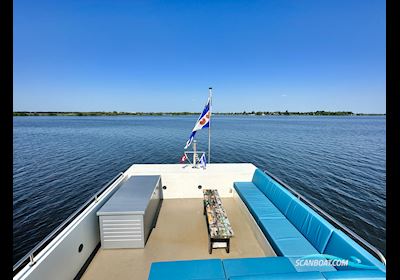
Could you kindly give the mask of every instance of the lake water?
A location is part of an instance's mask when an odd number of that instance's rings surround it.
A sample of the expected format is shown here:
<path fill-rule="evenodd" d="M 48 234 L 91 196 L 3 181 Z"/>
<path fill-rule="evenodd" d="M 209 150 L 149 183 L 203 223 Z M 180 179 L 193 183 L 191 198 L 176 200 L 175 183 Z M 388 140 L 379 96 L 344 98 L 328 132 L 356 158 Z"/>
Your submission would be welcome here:
<path fill-rule="evenodd" d="M 14 117 L 13 160 L 13 254 L 14 264 L 91 196 L 104 184 L 134 163 L 178 163 L 183 153 L 183 148 L 198 116 L 171 117 L 167 116 L 153 117 L 117 116 L 113 117 Z M 385 253 L 386 247 L 386 117 L 367 117 L 267 116 L 212 116 L 211 162 L 250 162 L 262 169 L 267 169 L 320 207 Z M 208 137 L 207 129 L 196 134 L 199 149 L 206 150 Z"/>

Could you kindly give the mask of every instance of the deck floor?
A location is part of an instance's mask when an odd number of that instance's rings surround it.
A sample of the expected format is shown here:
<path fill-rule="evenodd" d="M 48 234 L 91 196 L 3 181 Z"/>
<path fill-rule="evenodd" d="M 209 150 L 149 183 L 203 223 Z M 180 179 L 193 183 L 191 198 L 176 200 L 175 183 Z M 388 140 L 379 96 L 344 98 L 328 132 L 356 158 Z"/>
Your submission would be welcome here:
<path fill-rule="evenodd" d="M 158 261 L 164 261 L 217 258 L 234 258 L 266 256 L 252 231 L 249 218 L 245 216 L 233 198 L 223 198 L 222 201 L 235 235 L 231 240 L 230 253 L 226 253 L 224 249 L 213 249 L 212 254 L 208 254 L 208 236 L 205 218 L 203 214 L 203 204 L 202 199 L 164 199 L 156 226 L 151 233 L 144 249 L 104 249 L 100 248 L 85 272 L 81 279 L 85 280 L 98 279 L 147 279 L 151 263 Z M 271 256 L 274 254 L 271 248 Z"/>

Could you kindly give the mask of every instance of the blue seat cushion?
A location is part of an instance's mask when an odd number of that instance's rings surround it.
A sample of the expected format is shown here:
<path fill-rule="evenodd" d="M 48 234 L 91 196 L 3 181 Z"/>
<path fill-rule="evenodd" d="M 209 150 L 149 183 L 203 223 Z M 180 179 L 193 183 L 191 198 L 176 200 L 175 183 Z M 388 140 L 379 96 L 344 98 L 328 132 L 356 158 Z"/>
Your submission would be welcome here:
<path fill-rule="evenodd" d="M 321 254 L 324 251 L 330 237 L 335 228 L 309 207 L 299 200 L 294 199 L 290 204 L 287 210 L 286 216 L 289 220 L 307 239 Z"/>
<path fill-rule="evenodd" d="M 323 272 L 322 274 L 324 275 L 325 279 L 332 280 L 336 279 L 347 280 L 353 280 L 358 279 L 369 280 L 386 279 L 386 273 L 383 272 L 379 270 L 345 270 L 347 271 L 342 270 L 344 271 L 328 272 Z"/>
<path fill-rule="evenodd" d="M 235 276 L 228 279 L 230 280 L 295 280 L 299 279 L 314 280 L 325 280 L 325 277 L 319 272 L 298 272 L 294 273 L 290 273 L 268 274 L 259 275 L 241 276 Z"/>
<path fill-rule="evenodd" d="M 252 197 L 259 197 L 263 196 L 263 193 L 258 189 L 256 185 L 251 182 L 234 182 L 234 187 L 237 192 L 238 192 L 239 196 L 243 198 L 245 196 L 249 198 Z"/>
<path fill-rule="evenodd" d="M 252 182 L 259 188 L 261 192 L 265 194 L 283 214 L 286 214 L 287 209 L 290 203 L 295 197 L 287 190 L 277 182 L 259 169 L 256 169 L 253 175 Z"/>
<path fill-rule="evenodd" d="M 315 254 L 320 254 L 305 237 L 286 219 L 259 219 L 259 225 L 262 230 L 267 237 L 274 249 L 277 254 L 287 257 L 295 257 L 308 255 Z"/>
<path fill-rule="evenodd" d="M 293 257 L 289 258 L 295 268 L 297 272 L 308 272 L 315 271 L 322 272 L 337 271 L 334 266 L 331 265 L 326 259 L 321 256 L 317 256 L 319 257 L 310 257 L 306 258 L 302 257 Z"/>
<path fill-rule="evenodd" d="M 359 245 L 353 240 L 348 236 L 339 230 L 335 230 L 332 234 L 324 251 L 324 254 L 332 255 L 344 259 L 349 260 L 349 262 L 357 262 L 362 265 L 372 266 L 376 267 L 382 271 L 386 272 L 386 267 L 376 258 Z M 349 265 L 350 266 L 337 266 L 336 268 L 339 270 L 353 270 L 356 268 Z"/>
<path fill-rule="evenodd" d="M 284 218 L 284 216 L 272 202 L 251 182 L 235 182 L 234 186 L 238 193 L 241 198 L 247 206 L 249 210 L 255 219 L 256 220 L 262 218 Z"/>
<path fill-rule="evenodd" d="M 222 260 L 225 273 L 227 279 L 231 279 L 231 277 L 238 276 L 246 276 L 267 274 L 282 273 L 296 272 L 296 271 L 289 259 L 284 257 L 261 257 L 257 258 L 249 258 L 227 259 Z"/>
<path fill-rule="evenodd" d="M 225 275 L 221 259 L 209 259 L 207 260 L 198 260 L 180 261 L 158 262 L 153 262 L 151 266 L 148 280 L 175 279 L 183 279 L 187 280 L 192 279 L 208 279 L 212 280 L 221 279 L 225 279 Z"/>
<path fill-rule="evenodd" d="M 254 189 L 259 190 L 256 185 L 252 182 L 235 182 L 233 183 L 235 188 L 235 189 L 239 191 L 249 189 L 249 190 Z"/>
<path fill-rule="evenodd" d="M 250 211 L 257 221 L 261 219 L 285 219 L 285 217 L 271 202 L 271 205 L 267 204 L 260 204 L 252 203 L 247 206 L 250 210 Z"/>

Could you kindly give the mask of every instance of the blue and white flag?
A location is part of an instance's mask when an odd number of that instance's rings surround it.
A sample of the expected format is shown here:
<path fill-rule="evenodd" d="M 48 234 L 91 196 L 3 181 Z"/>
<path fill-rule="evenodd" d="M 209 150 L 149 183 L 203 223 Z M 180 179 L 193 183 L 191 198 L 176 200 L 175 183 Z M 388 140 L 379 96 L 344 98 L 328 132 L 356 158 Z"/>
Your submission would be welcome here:
<path fill-rule="evenodd" d="M 200 159 L 200 168 L 201 166 L 204 170 L 206 167 L 206 165 L 207 161 L 205 155 L 205 154 L 204 152 Z"/>
<path fill-rule="evenodd" d="M 196 133 L 196 131 L 192 131 L 191 136 L 190 134 L 188 141 L 187 139 L 186 146 L 183 148 L 186 149 L 189 147 L 193 140 L 194 136 Z"/>
<path fill-rule="evenodd" d="M 204 109 L 197 121 L 188 140 L 187 139 L 186 145 L 184 149 L 186 149 L 190 146 L 197 131 L 202 129 L 203 128 L 208 128 L 211 116 L 210 105 L 210 97 L 209 97 Z"/>

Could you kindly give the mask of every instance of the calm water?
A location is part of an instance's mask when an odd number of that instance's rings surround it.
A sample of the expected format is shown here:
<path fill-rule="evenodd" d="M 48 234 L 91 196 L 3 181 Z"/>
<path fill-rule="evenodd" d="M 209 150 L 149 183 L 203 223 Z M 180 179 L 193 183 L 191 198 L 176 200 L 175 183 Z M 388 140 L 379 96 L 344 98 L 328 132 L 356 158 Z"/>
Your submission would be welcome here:
<path fill-rule="evenodd" d="M 14 117 L 13 207 L 14 263 L 39 242 L 104 184 L 120 172 L 125 170 L 134 163 L 178 163 L 183 153 L 183 148 L 198 116 L 176 117 Z M 267 169 L 294 188 L 384 252 L 386 244 L 386 117 L 310 117 L 290 116 L 240 117 L 214 116 L 212 124 L 212 162 L 250 162 L 263 169 Z M 200 149 L 207 149 L 207 130 L 196 133 Z"/>

